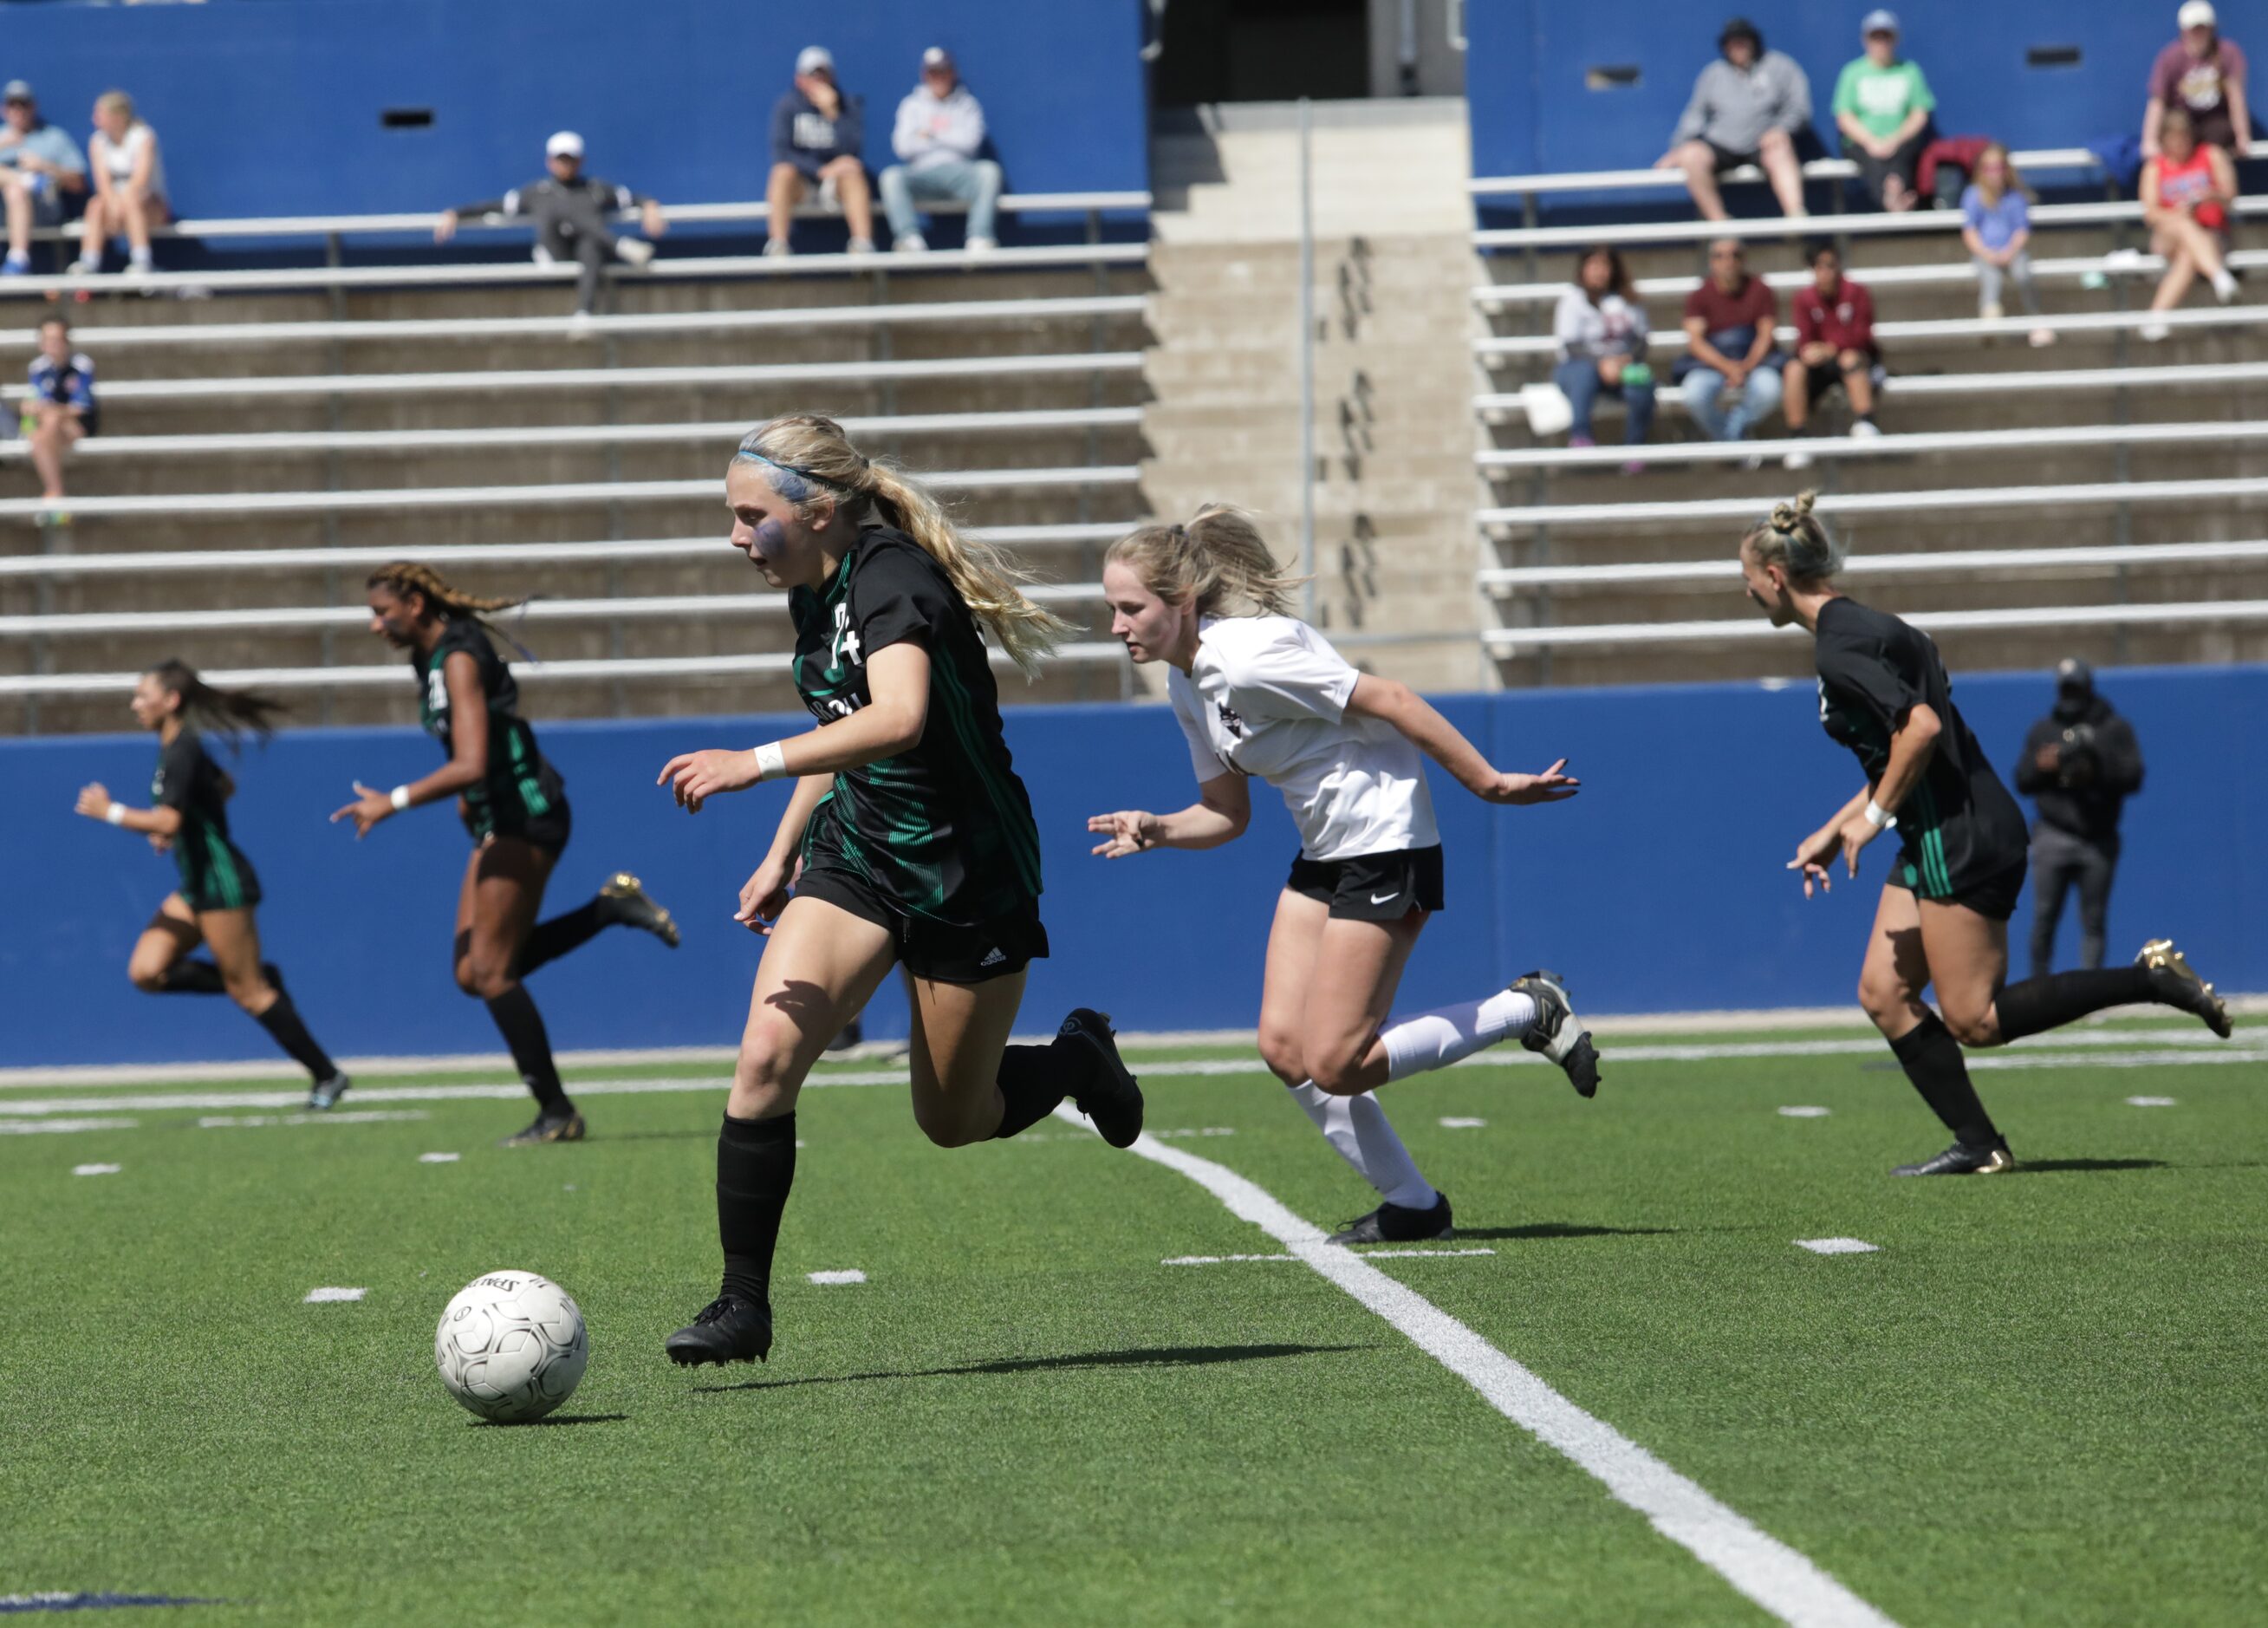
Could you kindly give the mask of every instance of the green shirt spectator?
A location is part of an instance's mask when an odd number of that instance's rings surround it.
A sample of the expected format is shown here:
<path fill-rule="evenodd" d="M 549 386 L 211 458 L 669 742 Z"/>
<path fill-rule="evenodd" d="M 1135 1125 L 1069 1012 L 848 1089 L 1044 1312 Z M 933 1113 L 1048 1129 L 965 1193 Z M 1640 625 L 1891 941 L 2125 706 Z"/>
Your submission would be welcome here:
<path fill-rule="evenodd" d="M 1868 197 L 1893 213 L 1912 209 L 1919 201 L 1913 184 L 1920 154 L 1927 141 L 1934 99 L 1918 66 L 1899 56 L 1899 19 L 1885 9 L 1870 12 L 1861 24 L 1866 53 L 1842 69 L 1830 107 L 1846 153 L 1858 166 L 1862 186 Z"/>
<path fill-rule="evenodd" d="M 1918 65 L 1901 59 L 1884 68 L 1866 55 L 1845 64 L 1838 78 L 1831 109 L 1838 122 L 1845 115 L 1854 118 L 1872 135 L 1886 138 L 1896 136 L 1912 112 L 1926 114 L 1934 110 L 1934 98 Z"/>

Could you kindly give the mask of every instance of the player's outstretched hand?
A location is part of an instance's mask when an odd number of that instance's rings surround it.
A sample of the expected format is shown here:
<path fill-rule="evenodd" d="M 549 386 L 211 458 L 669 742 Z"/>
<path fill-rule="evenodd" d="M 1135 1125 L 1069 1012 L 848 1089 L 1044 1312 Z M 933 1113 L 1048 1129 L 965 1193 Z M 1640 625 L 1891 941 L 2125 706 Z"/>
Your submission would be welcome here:
<path fill-rule="evenodd" d="M 1478 794 L 1487 802 L 1520 806 L 1561 801 L 1575 796 L 1581 782 L 1563 773 L 1567 759 L 1558 759 L 1539 775 L 1498 772 L 1493 783 L 1480 789 Z"/>
<path fill-rule="evenodd" d="M 1121 811 L 1090 817 L 1086 826 L 1090 833 L 1106 838 L 1090 850 L 1093 854 L 1112 859 L 1142 852 L 1158 844 L 1160 822 L 1156 815 L 1145 811 Z"/>
<path fill-rule="evenodd" d="M 365 836 L 372 828 L 394 812 L 389 793 L 364 785 L 357 780 L 351 783 L 357 794 L 356 800 L 338 809 L 329 818 L 334 824 L 343 819 L 352 819 L 357 842 Z"/>
<path fill-rule="evenodd" d="M 1831 823 L 1812 834 L 1800 843 L 1794 858 L 1788 862 L 1786 869 L 1800 872 L 1806 897 L 1812 897 L 1815 889 L 1822 894 L 1831 891 L 1831 876 L 1828 865 L 1843 844 L 1840 826 Z"/>
<path fill-rule="evenodd" d="M 712 796 L 740 790 L 757 783 L 760 772 L 755 752 L 743 749 L 711 749 L 676 755 L 665 764 L 656 783 L 670 785 L 675 802 L 691 813 L 698 813 L 704 800 Z"/>
<path fill-rule="evenodd" d="M 79 791 L 74 809 L 79 814 L 99 820 L 107 819 L 113 800 L 107 790 L 100 783 L 90 783 Z"/>
<path fill-rule="evenodd" d="M 799 857 L 787 866 L 768 858 L 753 874 L 741 889 L 734 918 L 761 936 L 769 936 L 776 921 L 785 908 L 793 882 L 800 876 L 801 862 Z"/>

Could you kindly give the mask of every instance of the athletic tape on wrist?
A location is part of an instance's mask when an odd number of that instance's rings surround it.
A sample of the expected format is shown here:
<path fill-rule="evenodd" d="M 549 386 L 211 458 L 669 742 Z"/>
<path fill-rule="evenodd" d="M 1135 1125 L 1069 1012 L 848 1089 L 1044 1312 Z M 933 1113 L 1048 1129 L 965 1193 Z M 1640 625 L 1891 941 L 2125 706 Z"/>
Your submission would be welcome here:
<path fill-rule="evenodd" d="M 1870 799 L 1864 812 L 1864 816 L 1870 825 L 1883 830 L 1894 829 L 1897 823 L 1896 815 L 1881 807 L 1877 802 Z"/>
<path fill-rule="evenodd" d="M 390 806 L 396 812 L 406 810 L 410 805 L 410 786 L 405 783 L 394 788 L 389 796 Z"/>
<path fill-rule="evenodd" d="M 776 741 L 755 748 L 753 753 L 760 781 L 786 777 L 788 772 L 784 761 L 783 745 Z"/>
<path fill-rule="evenodd" d="M 114 802 L 108 806 L 104 817 L 107 821 L 114 826 L 123 826 L 127 813 L 126 807 L 121 804 Z"/>

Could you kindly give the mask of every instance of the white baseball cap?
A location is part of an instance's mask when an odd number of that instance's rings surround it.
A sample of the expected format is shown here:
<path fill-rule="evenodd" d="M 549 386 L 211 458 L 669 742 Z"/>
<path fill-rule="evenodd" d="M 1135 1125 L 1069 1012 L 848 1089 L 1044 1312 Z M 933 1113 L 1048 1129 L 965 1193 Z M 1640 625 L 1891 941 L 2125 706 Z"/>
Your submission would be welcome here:
<path fill-rule="evenodd" d="M 2205 0 L 2188 0 L 2179 9 L 2177 15 L 2178 26 L 2183 29 L 2197 27 L 2214 27 L 2218 22 L 2214 7 Z"/>
<path fill-rule="evenodd" d="M 585 148 L 583 138 L 577 133 L 571 130 L 561 130 L 552 135 L 547 141 L 545 150 L 547 158 L 569 157 L 578 160 L 583 158 Z"/>
<path fill-rule="evenodd" d="M 823 70 L 833 72 L 835 62 L 830 52 L 823 46 L 813 45 L 803 48 L 798 55 L 795 63 L 795 74 L 804 76 Z"/>
<path fill-rule="evenodd" d="M 954 65 L 950 54 L 942 46 L 932 46 L 924 50 L 920 60 L 923 70 L 950 69 Z"/>

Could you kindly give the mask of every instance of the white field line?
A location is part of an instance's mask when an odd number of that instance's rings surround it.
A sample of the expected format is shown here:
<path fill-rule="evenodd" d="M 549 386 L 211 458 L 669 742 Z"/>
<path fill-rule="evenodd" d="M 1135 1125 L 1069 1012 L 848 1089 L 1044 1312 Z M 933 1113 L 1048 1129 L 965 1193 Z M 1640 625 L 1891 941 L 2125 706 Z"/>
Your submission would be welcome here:
<path fill-rule="evenodd" d="M 1780 1107 L 1777 1111 L 1779 1116 L 1798 1118 L 1814 1118 L 1828 1116 L 1831 1111 L 1826 1107 L 1812 1105 L 1790 1105 Z"/>
<path fill-rule="evenodd" d="M 362 1300 L 368 1293 L 366 1287 L 319 1286 L 310 1290 L 304 1298 L 303 1304 L 354 1302 Z"/>
<path fill-rule="evenodd" d="M 2065 1067 L 2160 1067 L 2268 1062 L 2268 1050 L 2182 1031 L 2159 1035 L 2093 1033 L 2027 1040 L 2010 1051 L 1974 1054 L 1968 1059 L 1971 1069 L 2038 1069 Z M 303 1104 L 305 1090 L 203 1092 L 150 1091 L 109 1095 L 0 1100 L 0 1134 L 9 1131 L 11 1119 L 128 1110 L 271 1109 Z M 1610 1047 L 1602 1054 L 1606 1064 L 1889 1055 L 1879 1039 Z M 360 1103 L 520 1099 L 526 1088 L 516 1082 L 354 1087 L 351 1101 Z M 716 1078 L 570 1080 L 577 1096 L 723 1093 L 730 1079 Z M 1266 1067 L 1257 1057 L 1135 1063 L 1160 1077 L 1211 1077 L 1266 1074 Z M 806 1081 L 806 1088 L 902 1086 L 909 1077 L 903 1068 L 814 1074 Z M 1456 1068 L 1551 1066 L 1541 1056 L 1500 1048 L 1462 1060 Z M 346 1117 L 335 1112 L 308 1116 L 310 1122 Z M 1204 1127 L 1197 1135 L 1223 1135 L 1225 1128 Z M 2141 1048 L 2122 1051 L 2108 1050 L 2117 1045 Z"/>
<path fill-rule="evenodd" d="M 115 1163 L 85 1163 L 74 1167 L 72 1174 L 78 1176 L 91 1176 L 121 1173 L 122 1166 Z"/>
<path fill-rule="evenodd" d="M 845 1285 L 863 1284 L 867 1281 L 866 1274 L 860 1269 L 820 1270 L 807 1274 L 809 1282 L 820 1285 Z"/>
<path fill-rule="evenodd" d="M 1684 1548 L 1742 1594 L 1784 1623 L 1808 1628 L 1896 1628 L 1892 1619 L 1852 1593 L 1801 1553 L 1779 1542 L 1630 1440 L 1558 1394 L 1532 1372 L 1349 1249 L 1327 1243 L 1321 1229 L 1299 1217 L 1260 1187 L 1223 1166 L 1142 1138 L 1129 1151 L 1196 1181 L 1239 1218 L 1256 1226 L 1471 1386 L 1489 1404 L 1602 1483 L 1614 1498 L 1646 1516 L 1657 1531 Z M 1086 1123 L 1074 1110 L 1059 1107 L 1057 1115 L 1076 1125 Z"/>
<path fill-rule="evenodd" d="M 136 1128 L 138 1121 L 124 1118 L 48 1118 L 19 1121 L 0 1120 L 0 1134 L 75 1133 Z"/>
<path fill-rule="evenodd" d="M 2139 1107 L 2164 1107 L 2176 1105 L 2176 1099 L 2169 1096 L 2154 1095 L 2132 1095 L 2124 1100 L 2128 1104 Z"/>
<path fill-rule="evenodd" d="M 1873 1252 L 1878 1252 L 1880 1247 L 1859 1239 L 1845 1237 L 1829 1237 L 1825 1238 L 1793 1241 L 1798 1248 L 1822 1256 Z"/>

